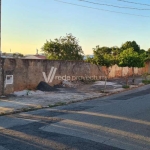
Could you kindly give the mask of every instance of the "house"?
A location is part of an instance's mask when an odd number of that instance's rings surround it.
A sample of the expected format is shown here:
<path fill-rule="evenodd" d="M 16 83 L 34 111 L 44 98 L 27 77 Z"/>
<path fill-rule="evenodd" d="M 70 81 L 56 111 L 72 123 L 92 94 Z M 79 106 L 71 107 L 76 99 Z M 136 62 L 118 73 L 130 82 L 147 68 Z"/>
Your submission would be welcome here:
<path fill-rule="evenodd" d="M 46 56 L 43 54 L 38 54 L 38 50 L 37 48 L 36 53 L 35 55 L 27 55 L 22 59 L 46 59 Z"/>
<path fill-rule="evenodd" d="M 23 59 L 46 59 L 46 56 L 42 55 L 36 55 L 38 54 L 34 55 L 29 55 L 24 57 Z"/>

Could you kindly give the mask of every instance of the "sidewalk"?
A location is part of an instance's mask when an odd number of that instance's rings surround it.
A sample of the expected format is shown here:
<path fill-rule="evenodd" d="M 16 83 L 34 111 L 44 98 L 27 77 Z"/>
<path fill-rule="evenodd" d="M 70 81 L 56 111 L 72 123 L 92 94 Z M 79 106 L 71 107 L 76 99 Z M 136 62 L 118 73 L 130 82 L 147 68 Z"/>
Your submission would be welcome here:
<path fill-rule="evenodd" d="M 50 107 L 68 104 L 71 103 L 79 102 L 87 100 L 92 100 L 90 99 L 98 98 L 116 93 L 129 90 L 130 89 L 123 89 L 121 84 L 119 84 L 120 80 L 113 80 L 113 82 L 107 82 L 107 93 L 104 93 L 100 92 L 103 87 L 104 89 L 104 85 L 103 81 L 98 81 L 94 83 L 80 86 L 75 88 L 59 88 L 58 87 L 59 91 L 53 92 L 40 92 L 38 91 L 29 93 L 29 95 L 23 96 L 12 96 L 4 98 L 0 98 L 0 115 L 1 115 L 26 111 L 37 109 Z M 147 86 L 143 86 L 138 88 L 139 89 L 144 90 L 142 89 L 149 87 Z M 131 86 L 131 89 L 136 88 L 139 86 Z M 140 87 L 141 80 L 138 80 Z"/>

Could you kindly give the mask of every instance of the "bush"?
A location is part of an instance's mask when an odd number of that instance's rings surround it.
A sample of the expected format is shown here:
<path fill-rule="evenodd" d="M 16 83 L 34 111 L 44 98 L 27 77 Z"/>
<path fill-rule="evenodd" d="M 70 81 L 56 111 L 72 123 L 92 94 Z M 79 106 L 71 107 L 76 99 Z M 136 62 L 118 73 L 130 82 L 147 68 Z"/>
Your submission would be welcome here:
<path fill-rule="evenodd" d="M 121 87 L 127 89 L 131 87 L 128 85 L 124 85 Z"/>
<path fill-rule="evenodd" d="M 143 80 L 142 83 L 146 84 L 150 84 L 150 80 Z"/>

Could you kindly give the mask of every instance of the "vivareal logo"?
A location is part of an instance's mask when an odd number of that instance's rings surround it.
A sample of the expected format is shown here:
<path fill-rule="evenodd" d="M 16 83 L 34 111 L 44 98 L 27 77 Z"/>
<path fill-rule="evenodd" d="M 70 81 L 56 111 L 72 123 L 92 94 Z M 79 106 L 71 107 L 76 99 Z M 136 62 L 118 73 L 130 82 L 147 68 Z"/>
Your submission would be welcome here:
<path fill-rule="evenodd" d="M 41 72 L 43 73 L 43 77 L 44 77 L 46 83 L 52 83 L 53 80 L 55 76 L 57 69 L 58 68 L 53 67 L 52 66 L 48 76 L 47 77 L 45 72 Z"/>

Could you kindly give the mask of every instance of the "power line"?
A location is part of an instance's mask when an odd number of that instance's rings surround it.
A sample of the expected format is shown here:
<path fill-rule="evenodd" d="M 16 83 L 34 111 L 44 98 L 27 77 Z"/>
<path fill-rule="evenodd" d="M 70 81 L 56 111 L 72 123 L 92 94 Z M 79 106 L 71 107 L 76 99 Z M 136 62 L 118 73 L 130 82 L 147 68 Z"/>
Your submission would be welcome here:
<path fill-rule="evenodd" d="M 83 1 L 84 2 L 93 4 L 98 5 L 102 5 L 112 7 L 120 8 L 123 9 L 121 8 L 127 9 L 131 9 L 140 10 L 144 11 L 142 10 L 150 10 L 150 9 L 140 8 L 131 7 L 121 6 L 114 5 L 101 3 L 97 3 L 85 0 L 77 0 L 79 1 Z"/>
<path fill-rule="evenodd" d="M 106 9 L 101 9 L 87 6 L 81 5 L 76 4 L 72 3 L 59 0 L 53 0 L 55 1 L 66 4 L 77 6 L 91 9 L 103 11 L 108 12 L 120 14 L 129 15 L 139 17 L 145 17 L 150 18 L 150 16 L 140 15 L 133 14 L 120 12 L 108 10 Z"/>
<path fill-rule="evenodd" d="M 117 0 L 120 1 L 127 3 L 130 3 L 138 5 L 150 6 L 150 4 L 139 3 L 131 1 L 121 0 Z"/>

